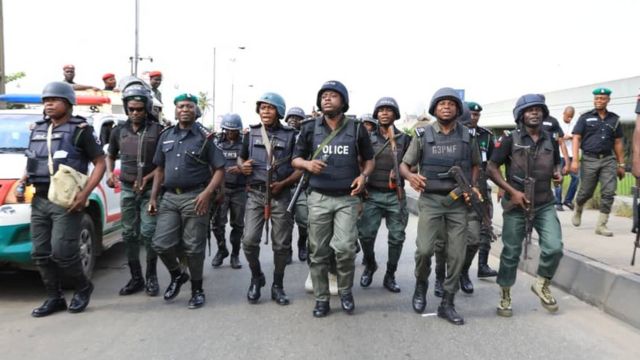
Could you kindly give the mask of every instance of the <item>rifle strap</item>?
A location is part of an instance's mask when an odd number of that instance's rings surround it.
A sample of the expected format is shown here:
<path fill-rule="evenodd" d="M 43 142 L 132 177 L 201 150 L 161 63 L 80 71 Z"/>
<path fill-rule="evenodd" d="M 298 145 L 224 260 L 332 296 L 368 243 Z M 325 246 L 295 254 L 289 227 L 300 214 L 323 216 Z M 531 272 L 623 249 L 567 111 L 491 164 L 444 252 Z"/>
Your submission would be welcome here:
<path fill-rule="evenodd" d="M 272 145 L 267 133 L 264 125 L 262 123 L 260 127 L 261 133 L 261 135 L 263 143 L 264 144 L 267 151 L 268 157 L 271 157 L 272 151 Z"/>
<path fill-rule="evenodd" d="M 321 153 L 322 149 L 334 139 L 337 135 L 346 125 L 346 124 L 350 122 L 350 119 L 345 117 L 343 122 L 340 126 L 335 129 L 322 141 L 314 152 L 309 160 L 313 160 L 314 159 Z M 356 139 L 357 143 L 358 139 Z"/>

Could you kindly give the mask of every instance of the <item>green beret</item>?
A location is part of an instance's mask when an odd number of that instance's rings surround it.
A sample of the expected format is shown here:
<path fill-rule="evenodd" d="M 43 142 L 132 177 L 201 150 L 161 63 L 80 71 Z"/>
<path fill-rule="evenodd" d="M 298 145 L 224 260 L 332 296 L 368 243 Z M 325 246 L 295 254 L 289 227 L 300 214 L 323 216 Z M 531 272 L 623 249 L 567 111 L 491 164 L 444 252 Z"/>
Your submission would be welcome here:
<path fill-rule="evenodd" d="M 179 95 L 174 98 L 174 105 L 178 103 L 176 102 L 183 101 L 190 101 L 197 105 L 198 103 L 198 99 L 195 95 L 188 93 L 184 93 Z"/>
<path fill-rule="evenodd" d="M 594 94 L 592 95 L 609 95 L 613 92 L 609 89 L 604 87 L 601 87 L 594 89 L 592 93 Z"/>
<path fill-rule="evenodd" d="M 470 111 L 476 111 L 480 112 L 483 110 L 482 106 L 475 102 L 471 102 L 466 102 L 467 106 Z"/>

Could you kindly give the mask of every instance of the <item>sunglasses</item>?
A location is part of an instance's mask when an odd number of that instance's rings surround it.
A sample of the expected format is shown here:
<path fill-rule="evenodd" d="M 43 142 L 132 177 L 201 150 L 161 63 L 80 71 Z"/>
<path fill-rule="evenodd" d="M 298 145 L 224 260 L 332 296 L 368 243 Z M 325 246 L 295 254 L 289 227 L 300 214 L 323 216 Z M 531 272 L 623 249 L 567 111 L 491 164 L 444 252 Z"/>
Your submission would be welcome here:
<path fill-rule="evenodd" d="M 139 107 L 131 108 L 133 107 L 128 107 L 128 111 L 131 113 L 136 112 L 144 112 L 145 110 L 145 108 L 143 107 Z"/>

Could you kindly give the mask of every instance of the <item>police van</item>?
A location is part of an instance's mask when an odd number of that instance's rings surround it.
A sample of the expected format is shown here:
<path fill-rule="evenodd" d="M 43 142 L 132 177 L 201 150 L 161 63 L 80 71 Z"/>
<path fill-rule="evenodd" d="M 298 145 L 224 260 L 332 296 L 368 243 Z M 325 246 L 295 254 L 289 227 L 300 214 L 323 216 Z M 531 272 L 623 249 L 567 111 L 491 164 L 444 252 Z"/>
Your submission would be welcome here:
<path fill-rule="evenodd" d="M 24 269 L 35 269 L 31 257 L 32 247 L 30 229 L 31 202 L 34 192 L 33 186 L 28 186 L 25 190 L 25 199 L 21 202 L 14 196 L 18 180 L 24 175 L 27 159 L 24 154 L 29 144 L 30 130 L 31 125 L 43 117 L 40 95 L 33 95 L 0 95 L 0 101 L 30 108 L 7 110 L 0 110 L 0 267 L 14 267 Z M 109 188 L 106 184 L 106 175 L 89 196 L 89 206 L 85 209 L 81 223 L 80 244 L 83 269 L 90 278 L 98 255 L 115 244 L 121 241 L 120 226 L 121 213 L 119 196 L 120 188 Z M 110 98 L 103 96 L 87 96 L 77 95 L 78 106 L 74 106 L 74 115 L 85 117 L 94 128 L 97 137 L 105 149 L 114 124 L 127 119 L 124 114 L 115 114 L 110 111 Z M 119 160 L 114 171 L 119 173 Z"/>

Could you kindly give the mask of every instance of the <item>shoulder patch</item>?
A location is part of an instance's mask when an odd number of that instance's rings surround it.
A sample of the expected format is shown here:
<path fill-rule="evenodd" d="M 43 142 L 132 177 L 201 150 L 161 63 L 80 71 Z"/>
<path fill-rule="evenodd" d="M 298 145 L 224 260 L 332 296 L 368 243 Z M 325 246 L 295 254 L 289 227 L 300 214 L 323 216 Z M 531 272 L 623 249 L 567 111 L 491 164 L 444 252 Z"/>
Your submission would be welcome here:
<path fill-rule="evenodd" d="M 423 136 L 425 132 L 425 128 L 423 127 L 418 127 L 414 129 L 416 134 L 416 136 L 421 137 Z"/>

